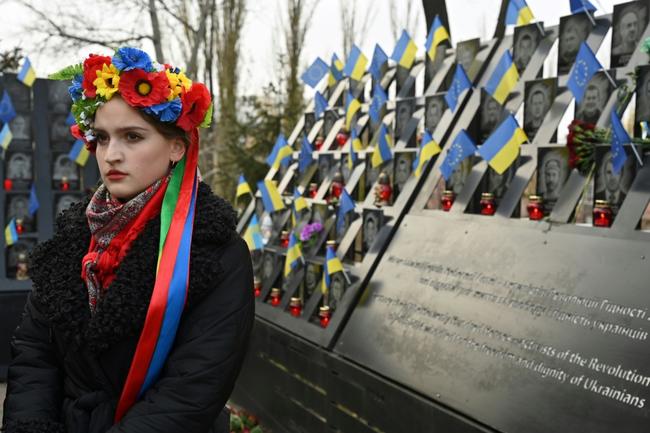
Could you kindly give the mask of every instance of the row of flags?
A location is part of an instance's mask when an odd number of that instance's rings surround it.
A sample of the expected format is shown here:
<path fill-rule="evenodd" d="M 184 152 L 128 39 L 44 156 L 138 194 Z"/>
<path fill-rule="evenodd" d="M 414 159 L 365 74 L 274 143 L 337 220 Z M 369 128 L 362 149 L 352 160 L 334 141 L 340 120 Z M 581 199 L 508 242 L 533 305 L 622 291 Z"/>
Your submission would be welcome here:
<path fill-rule="evenodd" d="M 14 244 L 18 241 L 18 231 L 16 218 L 12 218 L 7 225 L 4 232 L 5 236 L 5 240 L 6 246 L 10 246 Z M 39 209 L 40 205 L 36 192 L 35 184 L 32 184 L 30 191 L 28 209 L 28 213 L 30 217 L 33 217 Z"/>
<path fill-rule="evenodd" d="M 532 11 L 525 0 L 510 0 L 506 12 L 506 25 L 515 25 L 517 26 L 529 24 L 534 18 Z M 571 12 L 573 14 L 584 12 L 588 14 L 597 10 L 595 6 L 588 0 L 569 0 Z"/>

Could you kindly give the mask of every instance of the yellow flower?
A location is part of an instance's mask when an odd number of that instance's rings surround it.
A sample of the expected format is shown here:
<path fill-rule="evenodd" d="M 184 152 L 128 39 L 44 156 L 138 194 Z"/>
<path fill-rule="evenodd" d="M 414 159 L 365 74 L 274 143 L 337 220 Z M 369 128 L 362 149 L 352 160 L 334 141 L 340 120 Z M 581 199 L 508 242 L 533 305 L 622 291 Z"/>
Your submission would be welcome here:
<path fill-rule="evenodd" d="M 119 81 L 119 72 L 113 64 L 108 65 L 104 64 L 102 70 L 97 70 L 97 79 L 92 83 L 96 86 L 98 95 L 103 96 L 106 100 L 110 100 L 114 93 L 118 91 Z"/>
<path fill-rule="evenodd" d="M 168 97 L 169 102 L 174 99 L 180 95 L 184 89 L 189 90 L 193 82 L 186 76 L 184 72 L 180 72 L 176 73 L 166 69 L 166 74 L 170 84 L 170 94 Z"/>

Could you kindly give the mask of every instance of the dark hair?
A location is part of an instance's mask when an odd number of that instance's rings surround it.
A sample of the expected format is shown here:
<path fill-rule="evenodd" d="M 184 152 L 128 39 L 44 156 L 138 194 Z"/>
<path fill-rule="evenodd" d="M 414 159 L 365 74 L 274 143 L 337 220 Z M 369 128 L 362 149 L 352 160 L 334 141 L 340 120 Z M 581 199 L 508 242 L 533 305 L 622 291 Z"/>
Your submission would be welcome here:
<path fill-rule="evenodd" d="M 188 133 L 181 128 L 172 123 L 163 122 L 150 115 L 139 109 L 135 109 L 138 113 L 144 120 L 155 128 L 157 132 L 158 132 L 166 138 L 171 139 L 180 138 L 185 143 L 186 147 L 190 145 L 190 138 Z"/>

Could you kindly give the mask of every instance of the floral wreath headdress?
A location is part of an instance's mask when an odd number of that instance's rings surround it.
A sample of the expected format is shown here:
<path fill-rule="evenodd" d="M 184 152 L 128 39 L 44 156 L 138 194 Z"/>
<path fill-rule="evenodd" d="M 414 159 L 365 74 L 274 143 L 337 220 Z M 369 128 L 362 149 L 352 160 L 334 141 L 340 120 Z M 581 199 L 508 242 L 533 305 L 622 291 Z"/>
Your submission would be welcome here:
<path fill-rule="evenodd" d="M 56 80 L 73 80 L 68 92 L 73 100 L 72 111 L 76 124 L 70 129 L 76 138 L 84 140 L 89 150 L 95 151 L 95 138 L 92 126 L 96 110 L 104 103 L 108 101 L 117 93 L 132 107 L 139 109 L 163 123 L 172 124 L 189 133 L 199 127 L 206 128 L 210 126 L 213 108 L 209 91 L 204 84 L 191 81 L 180 69 L 153 61 L 146 52 L 133 47 L 123 47 L 118 49 L 112 57 L 92 54 L 82 63 L 69 66 L 49 77 Z"/>
<path fill-rule="evenodd" d="M 119 421 L 129 409 L 156 381 L 170 352 L 180 321 L 186 298 L 189 278 L 189 262 L 198 184 L 198 168 L 199 127 L 209 127 L 212 116 L 211 96 L 205 85 L 191 81 L 179 69 L 153 62 L 146 53 L 136 48 L 125 47 L 117 50 L 113 56 L 90 55 L 82 64 L 69 66 L 49 77 L 58 80 L 72 80 L 69 92 L 73 100 L 72 111 L 76 124 L 71 127 L 72 134 L 85 142 L 88 149 L 94 151 L 96 142 L 93 130 L 93 123 L 96 110 L 118 93 L 127 103 L 164 123 L 173 124 L 189 134 L 190 143 L 185 154 L 173 170 L 165 191 L 160 213 L 161 228 L 156 278 L 145 321 L 116 411 L 115 422 Z"/>

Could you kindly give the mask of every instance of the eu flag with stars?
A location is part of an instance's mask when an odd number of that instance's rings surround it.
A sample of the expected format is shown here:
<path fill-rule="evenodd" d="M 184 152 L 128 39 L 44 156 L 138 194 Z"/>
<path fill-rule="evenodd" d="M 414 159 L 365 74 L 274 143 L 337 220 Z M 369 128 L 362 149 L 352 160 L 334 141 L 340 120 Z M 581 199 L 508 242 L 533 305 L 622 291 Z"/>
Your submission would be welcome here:
<path fill-rule="evenodd" d="M 340 199 L 338 212 L 337 213 L 337 231 L 340 231 L 343 226 L 345 219 L 345 215 L 349 212 L 354 211 L 355 207 L 355 203 L 345 188 L 343 188 Z"/>
<path fill-rule="evenodd" d="M 631 141 L 629 137 L 614 109 L 611 113 L 612 137 L 611 150 L 612 160 L 612 168 L 615 175 L 619 175 L 627 159 L 627 155 L 623 146 Z"/>
<path fill-rule="evenodd" d="M 449 180 L 453 172 L 460 163 L 468 157 L 473 155 L 476 151 L 476 147 L 473 141 L 464 129 L 462 129 L 457 136 L 447 153 L 440 167 L 440 170 L 445 180 Z"/>
<path fill-rule="evenodd" d="M 376 44 L 375 47 L 371 63 L 369 69 L 369 71 L 374 79 L 378 81 L 381 79 L 381 69 L 384 64 L 388 61 L 388 56 L 384 51 L 379 44 Z"/>
<path fill-rule="evenodd" d="M 571 13 L 574 14 L 581 12 L 597 11 L 597 8 L 588 0 L 570 0 Z"/>
<path fill-rule="evenodd" d="M 307 137 L 304 134 L 303 138 L 298 162 L 298 169 L 301 174 L 310 166 L 313 161 L 313 149 Z"/>
<path fill-rule="evenodd" d="M 368 113 L 374 123 L 379 123 L 382 108 L 387 101 L 388 97 L 382 86 L 375 82 L 373 93 L 371 104 L 370 104 Z"/>
<path fill-rule="evenodd" d="M 586 87 L 595 73 L 603 67 L 596 58 L 593 52 L 585 42 L 582 42 L 581 46 L 577 55 L 576 60 L 570 72 L 569 78 L 567 82 L 567 86 L 573 94 L 577 102 L 581 103 Z"/>
<path fill-rule="evenodd" d="M 33 217 L 35 213 L 36 213 L 40 206 L 36 192 L 36 189 L 34 184 L 33 183 L 30 190 L 28 210 L 29 214 L 29 215 Z"/>
<path fill-rule="evenodd" d="M 2 99 L 0 99 L 0 120 L 5 123 L 7 123 L 14 119 L 17 115 L 12 103 L 11 99 L 6 89 L 3 94 Z"/>
<path fill-rule="evenodd" d="M 445 95 L 445 99 L 452 112 L 454 112 L 458 103 L 458 100 L 462 92 L 472 87 L 472 83 L 463 68 L 462 65 L 458 64 L 455 71 L 453 80 L 448 90 Z"/>
<path fill-rule="evenodd" d="M 328 105 L 328 102 L 326 98 L 318 91 L 316 91 L 314 99 L 315 107 L 315 116 L 316 120 L 320 119 L 324 113 L 327 109 Z"/>
<path fill-rule="evenodd" d="M 328 72 L 329 68 L 326 62 L 319 57 L 317 57 L 310 67 L 302 74 L 301 79 L 308 85 L 314 89 L 322 79 Z"/>

